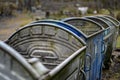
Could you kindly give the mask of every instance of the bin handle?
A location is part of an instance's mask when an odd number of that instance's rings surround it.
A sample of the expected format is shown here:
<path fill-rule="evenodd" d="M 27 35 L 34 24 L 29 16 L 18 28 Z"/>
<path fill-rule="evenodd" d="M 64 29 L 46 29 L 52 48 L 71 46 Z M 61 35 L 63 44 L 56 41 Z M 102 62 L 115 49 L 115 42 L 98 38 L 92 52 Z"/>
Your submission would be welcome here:
<path fill-rule="evenodd" d="M 85 55 L 88 56 L 90 60 L 90 68 L 85 71 L 90 71 L 91 69 L 91 63 L 92 59 L 90 54 Z"/>
<path fill-rule="evenodd" d="M 106 49 L 104 48 L 106 48 L 105 43 L 103 40 L 103 49 L 102 53 L 105 53 Z"/>
<path fill-rule="evenodd" d="M 80 71 L 83 75 L 84 76 L 84 80 L 86 80 L 86 75 L 84 71 L 85 70 L 80 69 Z"/>

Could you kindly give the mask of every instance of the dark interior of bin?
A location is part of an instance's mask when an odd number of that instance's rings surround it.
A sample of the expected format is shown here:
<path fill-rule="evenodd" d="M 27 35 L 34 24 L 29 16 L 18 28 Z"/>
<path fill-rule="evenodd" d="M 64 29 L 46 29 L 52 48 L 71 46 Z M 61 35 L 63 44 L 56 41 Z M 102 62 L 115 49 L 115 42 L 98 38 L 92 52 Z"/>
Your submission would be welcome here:
<path fill-rule="evenodd" d="M 119 26 L 120 25 L 119 21 L 116 20 L 116 19 L 109 16 L 103 16 L 111 20 L 117 25 Z"/>
<path fill-rule="evenodd" d="M 7 43 L 21 54 L 27 59 L 35 57 L 39 58 L 42 63 L 48 68 L 51 69 L 58 65 L 72 54 L 83 46 L 81 43 L 73 34 L 69 33 L 69 32 L 57 27 L 48 25 L 40 25 L 38 26 L 32 26 L 26 27 L 21 29 L 15 33 L 8 39 Z"/>
<path fill-rule="evenodd" d="M 73 25 L 75 27 L 87 35 L 87 36 L 92 34 L 102 29 L 101 28 L 101 27 L 94 23 L 89 21 L 78 19 L 73 19 L 65 21 L 66 22 L 69 24 Z"/>
<path fill-rule="evenodd" d="M 102 20 L 98 18 L 94 17 L 85 17 L 92 20 L 98 23 L 104 27 L 104 28 L 108 28 L 109 26 Z"/>
<path fill-rule="evenodd" d="M 102 19 L 106 22 L 111 26 L 116 26 L 112 23 L 114 22 L 112 22 L 108 19 L 104 17 L 100 16 L 96 16 L 101 19 Z"/>

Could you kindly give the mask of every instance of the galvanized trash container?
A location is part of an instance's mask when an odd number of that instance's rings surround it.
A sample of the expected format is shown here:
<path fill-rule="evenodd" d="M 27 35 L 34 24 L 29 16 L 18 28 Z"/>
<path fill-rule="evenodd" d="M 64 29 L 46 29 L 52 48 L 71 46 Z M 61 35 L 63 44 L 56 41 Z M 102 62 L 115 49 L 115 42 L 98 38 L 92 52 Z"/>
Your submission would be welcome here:
<path fill-rule="evenodd" d="M 101 78 L 101 74 L 102 64 L 103 60 L 102 62 L 103 57 L 102 57 L 104 49 L 103 46 L 104 46 L 103 41 L 103 27 L 94 21 L 93 21 L 89 19 L 77 17 L 73 17 L 65 19 L 61 20 L 63 21 L 70 24 L 74 26 L 81 32 L 85 35 L 86 39 L 85 43 L 86 42 L 87 49 L 86 56 L 85 73 L 86 71 L 87 80 L 100 80 Z"/>
<path fill-rule="evenodd" d="M 112 48 L 113 44 L 113 36 L 114 34 L 113 29 L 116 29 L 113 27 L 108 23 L 106 23 L 108 22 L 104 20 L 95 16 L 87 16 L 86 18 L 90 19 L 102 25 L 104 29 L 104 37 L 105 49 L 104 56 L 103 54 L 104 59 L 104 63 L 103 68 L 108 69 L 110 65 L 110 60 L 111 56 L 113 49 L 112 51 L 113 46 Z"/>
<path fill-rule="evenodd" d="M 9 45 L 19 52 L 21 54 L 29 61 L 29 59 L 34 58 L 39 58 L 39 60 L 46 68 L 50 70 L 49 72 L 43 75 L 41 75 L 41 78 L 45 80 L 66 80 L 64 79 L 71 80 L 82 80 L 86 79 L 86 76 L 84 71 L 85 59 L 86 46 L 85 45 L 84 39 L 86 39 L 83 34 L 82 34 L 76 29 L 68 24 L 62 23 L 59 21 L 51 21 L 47 20 L 49 21 L 44 21 L 40 23 L 32 23 L 25 26 L 14 33 L 12 34 L 6 42 Z M 37 71 L 38 70 L 42 67 L 37 67 Z M 34 60 L 29 63 L 33 64 Z M 82 37 L 79 37 L 80 36 Z M 36 60 L 35 61 L 36 63 Z"/>
<path fill-rule="evenodd" d="M 112 47 L 110 46 L 110 48 L 108 52 L 109 52 L 109 55 L 106 56 L 108 57 L 108 62 L 110 62 L 110 58 L 111 58 L 112 54 L 113 51 L 115 50 L 115 47 L 116 47 L 116 42 L 117 42 L 117 35 L 118 35 L 117 33 L 118 33 L 116 25 L 111 20 L 105 17 L 102 16 L 97 16 L 98 18 L 102 19 L 107 22 L 109 25 L 110 26 L 110 32 L 113 35 L 110 37 L 109 42 L 111 42 L 109 44 L 112 45 Z M 110 51 L 110 52 L 109 51 Z M 106 61 L 107 62 L 107 61 Z M 109 68 L 109 67 L 108 67 Z"/>

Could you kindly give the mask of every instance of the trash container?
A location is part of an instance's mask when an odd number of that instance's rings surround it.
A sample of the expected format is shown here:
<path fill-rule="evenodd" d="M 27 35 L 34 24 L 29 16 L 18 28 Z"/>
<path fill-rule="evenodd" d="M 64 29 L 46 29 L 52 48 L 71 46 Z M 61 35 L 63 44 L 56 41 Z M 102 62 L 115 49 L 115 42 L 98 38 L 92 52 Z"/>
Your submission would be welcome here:
<path fill-rule="evenodd" d="M 103 27 L 99 24 L 94 21 L 93 21 L 89 19 L 77 17 L 70 17 L 72 18 L 68 18 L 61 20 L 69 24 L 74 26 L 75 27 L 81 32 L 84 34 L 85 34 L 86 39 L 85 43 L 86 42 L 87 49 L 86 56 L 85 73 L 86 71 L 87 80 L 100 80 L 101 78 L 102 61 L 102 59 L 104 57 L 102 57 L 104 49 L 103 48 L 104 45 L 103 40 Z"/>
<path fill-rule="evenodd" d="M 48 69 L 50 70 L 49 72 L 40 76 L 45 80 L 65 80 L 65 79 L 69 80 L 73 79 L 78 80 L 82 80 L 86 78 L 86 76 L 84 70 L 85 60 L 85 56 L 86 48 L 84 40 L 86 39 L 83 34 L 73 27 L 67 24 L 63 23 L 62 23 L 59 21 L 53 21 L 47 20 L 49 21 L 44 21 L 37 23 L 32 23 L 25 26 L 14 33 L 10 36 L 6 42 L 6 43 L 12 47 L 25 57 L 26 59 L 37 58 L 35 57 L 39 58 L 40 62 Z M 38 69 L 41 68 L 40 66 Z"/>

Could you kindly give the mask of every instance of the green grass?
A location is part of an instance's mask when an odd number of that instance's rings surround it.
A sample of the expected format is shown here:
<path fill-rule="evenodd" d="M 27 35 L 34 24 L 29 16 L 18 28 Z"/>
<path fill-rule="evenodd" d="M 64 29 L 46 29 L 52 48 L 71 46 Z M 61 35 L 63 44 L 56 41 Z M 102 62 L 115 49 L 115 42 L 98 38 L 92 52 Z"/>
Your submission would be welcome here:
<path fill-rule="evenodd" d="M 120 35 L 117 40 L 116 48 L 120 48 Z"/>

